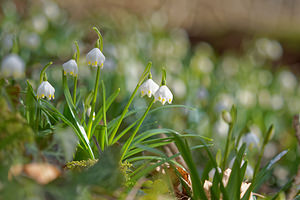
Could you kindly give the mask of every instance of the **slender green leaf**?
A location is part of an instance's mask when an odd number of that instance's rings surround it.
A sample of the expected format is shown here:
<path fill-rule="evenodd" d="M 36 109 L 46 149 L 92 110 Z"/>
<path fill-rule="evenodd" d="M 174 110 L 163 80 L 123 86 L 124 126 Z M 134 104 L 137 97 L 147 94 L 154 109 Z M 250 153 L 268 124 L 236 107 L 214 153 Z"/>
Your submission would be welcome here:
<path fill-rule="evenodd" d="M 120 90 L 120 88 L 118 88 L 114 93 L 109 96 L 110 97 L 106 99 L 106 110 L 105 108 L 106 112 L 107 112 L 107 111 L 110 107 L 113 102 L 119 94 Z M 96 127 L 100 122 L 102 120 L 103 114 L 103 108 L 101 107 L 97 113 L 95 117 L 94 124 L 93 122 L 92 129 L 92 133 L 94 132 Z"/>
<path fill-rule="evenodd" d="M 264 182 L 266 178 L 268 173 L 275 163 L 279 161 L 283 156 L 287 154 L 288 150 L 285 150 L 283 151 L 271 159 L 271 160 L 265 167 L 261 169 L 257 175 L 257 176 L 254 177 L 250 186 L 245 194 L 242 199 L 243 200 L 248 200 L 252 191 L 256 188 L 257 188 Z"/>

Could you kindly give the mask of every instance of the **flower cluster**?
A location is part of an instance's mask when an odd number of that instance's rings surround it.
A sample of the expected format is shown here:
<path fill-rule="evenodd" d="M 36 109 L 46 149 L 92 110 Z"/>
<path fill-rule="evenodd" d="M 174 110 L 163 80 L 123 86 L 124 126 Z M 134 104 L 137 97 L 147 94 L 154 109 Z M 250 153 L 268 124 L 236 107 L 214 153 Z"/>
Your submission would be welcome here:
<path fill-rule="evenodd" d="M 167 101 L 170 105 L 171 104 L 173 99 L 173 95 L 169 88 L 165 85 L 163 84 L 160 86 L 154 82 L 150 77 L 149 79 L 144 82 L 141 86 L 140 88 L 142 97 L 146 95 L 150 98 L 153 94 L 155 102 L 158 101 L 159 101 L 164 105 Z"/>
<path fill-rule="evenodd" d="M 49 65 L 45 66 L 41 73 L 41 80 L 43 80 L 38 88 L 37 93 L 37 98 L 43 98 L 47 96 L 48 100 L 54 99 L 54 94 L 55 90 L 49 82 L 48 82 L 44 71 L 45 71 L 48 66 Z M 99 48 L 94 48 L 86 55 L 86 59 L 88 63 L 88 65 L 92 65 L 94 67 L 99 67 L 103 68 L 103 64 L 105 60 L 105 57 Z M 64 73 L 64 75 L 70 74 L 72 76 L 77 77 L 78 75 L 78 67 L 77 63 L 75 59 L 70 59 L 70 60 L 66 62 L 62 65 Z M 9 62 L 9 65 L 13 65 L 10 63 L 14 63 L 18 67 L 15 67 L 19 69 L 21 65 L 20 61 L 16 58 L 10 58 L 11 62 Z M 2 70 L 7 68 L 11 70 L 11 67 L 5 67 L 8 65 L 6 60 L 2 65 L 3 65 Z M 79 47 L 78 50 L 76 54 L 75 54 L 78 58 L 79 54 Z M 95 114 L 93 111 L 93 119 L 95 118 Z M 76 44 L 78 48 L 78 44 L 76 43 Z M 88 110 L 90 114 L 91 111 Z"/>

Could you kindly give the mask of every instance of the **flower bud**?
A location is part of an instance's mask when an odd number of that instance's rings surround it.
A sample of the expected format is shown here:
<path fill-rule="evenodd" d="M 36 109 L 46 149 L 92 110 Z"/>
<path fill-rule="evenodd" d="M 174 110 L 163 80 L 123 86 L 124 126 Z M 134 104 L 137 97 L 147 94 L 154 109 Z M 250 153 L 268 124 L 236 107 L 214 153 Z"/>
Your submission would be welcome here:
<path fill-rule="evenodd" d="M 229 112 L 225 110 L 223 111 L 222 112 L 222 117 L 225 122 L 229 124 L 232 122 L 232 118 Z"/>

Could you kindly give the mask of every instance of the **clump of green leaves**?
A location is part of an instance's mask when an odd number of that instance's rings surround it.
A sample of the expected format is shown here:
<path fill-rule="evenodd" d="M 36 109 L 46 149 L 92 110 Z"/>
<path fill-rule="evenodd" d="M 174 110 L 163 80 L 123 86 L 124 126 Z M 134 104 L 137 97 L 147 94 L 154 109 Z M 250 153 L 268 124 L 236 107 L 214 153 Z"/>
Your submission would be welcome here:
<path fill-rule="evenodd" d="M 1 131 L 0 136 L 0 160 L 2 164 L 9 163 L 14 160 L 18 157 L 22 156 L 25 150 L 26 144 L 32 144 L 34 141 L 34 133 L 30 126 L 27 124 L 26 120 L 22 117 L 21 113 L 14 111 L 14 107 L 9 107 L 6 98 L 5 100 L 2 95 L 0 98 L 0 127 Z"/>

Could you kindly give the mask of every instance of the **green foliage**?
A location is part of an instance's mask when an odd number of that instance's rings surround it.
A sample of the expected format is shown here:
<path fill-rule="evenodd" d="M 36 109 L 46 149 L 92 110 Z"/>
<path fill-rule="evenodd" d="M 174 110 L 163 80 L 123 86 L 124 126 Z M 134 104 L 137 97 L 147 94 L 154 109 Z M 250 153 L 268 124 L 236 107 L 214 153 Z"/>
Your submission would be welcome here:
<path fill-rule="evenodd" d="M 191 45 L 185 31 L 176 29 L 166 30 L 151 21 L 127 16 L 116 22 L 110 19 L 97 16 L 86 24 L 81 21 L 72 24 L 64 11 L 58 7 L 59 14 L 56 20 L 52 19 L 48 12 L 44 12 L 47 3 L 56 3 L 49 1 L 33 2 L 31 7 L 22 12 L 17 12 L 14 2 L 6 1 L 0 6 L 3 12 L 0 27 L 0 59 L 13 52 L 17 53 L 26 63 L 26 79 L 15 80 L 0 73 L 0 131 L 0 199 L 87 199 L 122 198 L 137 189 L 137 197 L 142 199 L 173 198 L 172 180 L 164 180 L 152 175 L 156 168 L 168 165 L 173 168 L 187 166 L 187 170 L 192 182 L 192 189 L 188 195 L 194 199 L 209 199 L 207 192 L 211 195 L 211 199 L 240 199 L 240 187 L 246 181 L 252 184 L 242 199 L 249 199 L 251 192 L 261 193 L 260 188 L 271 187 L 278 191 L 272 198 L 284 198 L 284 192 L 288 191 L 299 164 L 299 154 L 296 142 L 292 135 L 291 124 L 292 115 L 298 112 L 300 92 L 297 78 L 284 66 L 271 55 L 276 41 L 269 39 L 255 39 L 245 42 L 239 53 L 233 52 L 217 53 L 209 44 L 202 42 Z M 10 180 L 6 178 L 12 163 L 50 162 L 64 173 L 59 178 L 45 186 L 38 185 L 35 181 L 22 174 Z M 136 97 L 142 83 L 148 77 L 158 80 L 162 66 L 166 66 L 168 73 L 168 86 L 174 94 L 175 105 L 158 106 L 153 97 L 148 101 Z M 101 29 L 93 28 L 99 37 L 93 42 L 107 58 L 104 68 L 89 69 L 83 56 L 79 56 L 92 45 L 89 26 L 94 20 L 97 24 L 101 18 Z M 55 88 L 55 100 L 50 102 L 36 97 L 35 91 L 40 80 L 49 80 Z M 79 67 L 78 77 L 61 76 L 61 64 L 72 55 Z M 272 170 L 273 165 L 282 159 L 279 164 L 288 174 L 282 178 Z M 232 170 L 227 184 L 223 183 L 224 172 L 228 167 Z M 252 132 L 257 137 L 256 146 L 245 136 Z M 189 187 L 180 173 L 175 173 L 184 187 Z M 207 179 L 213 184 L 208 192 L 203 187 Z M 168 149 L 175 143 L 179 151 L 169 153 Z M 162 74 L 162 84 L 166 83 L 166 69 Z M 252 176 L 246 176 L 248 169 L 254 167 Z M 75 40 L 76 52 L 72 51 L 71 45 Z M 272 182 L 268 185 L 264 183 L 272 175 Z M 138 185 L 140 180 L 145 180 L 149 184 Z M 212 178 L 209 174 L 212 169 L 216 170 Z M 90 106 L 92 108 L 90 116 L 86 115 Z M 28 35 L 37 39 L 34 44 Z M 36 27 L 38 21 L 45 26 Z M 184 163 L 178 161 L 179 156 L 183 158 Z M 261 166 L 269 160 L 269 164 Z M 10 37 L 13 42 L 10 47 Z"/>
<path fill-rule="evenodd" d="M 66 166 L 64 166 L 68 169 L 75 170 L 80 170 L 88 168 L 94 165 L 98 162 L 98 159 L 89 159 L 87 160 L 73 161 L 66 163 Z"/>

